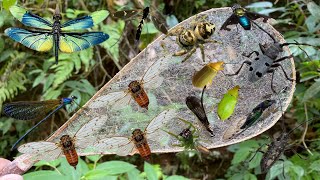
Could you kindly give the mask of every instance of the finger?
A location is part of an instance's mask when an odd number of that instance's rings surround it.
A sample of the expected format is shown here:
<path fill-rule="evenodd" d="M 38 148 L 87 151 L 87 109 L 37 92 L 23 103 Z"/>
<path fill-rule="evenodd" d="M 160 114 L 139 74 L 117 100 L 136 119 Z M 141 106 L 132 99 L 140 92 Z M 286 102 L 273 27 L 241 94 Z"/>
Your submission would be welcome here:
<path fill-rule="evenodd" d="M 1 175 L 0 180 L 23 180 L 23 177 L 21 175 L 13 174 L 8 174 L 6 175 L 2 176 Z"/>

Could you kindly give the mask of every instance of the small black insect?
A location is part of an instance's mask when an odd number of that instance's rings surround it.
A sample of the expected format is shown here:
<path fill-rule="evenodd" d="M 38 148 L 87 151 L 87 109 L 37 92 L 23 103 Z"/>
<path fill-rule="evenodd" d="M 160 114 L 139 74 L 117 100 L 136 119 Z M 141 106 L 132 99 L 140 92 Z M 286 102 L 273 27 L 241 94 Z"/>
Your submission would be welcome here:
<path fill-rule="evenodd" d="M 221 28 L 221 30 L 225 30 L 229 31 L 232 30 L 226 27 L 233 24 L 238 24 L 238 23 L 246 30 L 251 30 L 251 21 L 259 18 L 263 18 L 263 22 L 266 23 L 269 17 L 264 15 L 252 12 L 247 11 L 246 9 L 242 7 L 238 4 L 234 4 L 232 7 L 233 13 L 224 23 Z"/>
<path fill-rule="evenodd" d="M 142 30 L 145 20 L 147 20 L 147 19 L 150 14 L 150 18 L 156 28 L 163 33 L 166 34 L 168 33 L 168 27 L 166 23 L 165 18 L 161 15 L 155 10 L 150 11 L 150 9 L 149 7 L 145 7 L 142 11 L 142 9 L 132 10 L 128 10 L 118 11 L 113 14 L 113 16 L 119 18 L 124 19 L 128 19 L 133 17 L 137 15 L 142 12 L 142 17 L 137 28 L 136 34 L 135 37 L 135 44 L 137 44 L 139 42 Z"/>
<path fill-rule="evenodd" d="M 292 81 L 294 81 L 294 79 L 290 78 L 285 71 L 283 67 L 279 62 L 293 57 L 293 55 L 285 56 L 280 58 L 276 58 L 284 51 L 283 48 L 284 46 L 293 45 L 306 45 L 310 46 L 312 45 L 295 42 L 297 43 L 281 43 L 279 42 L 269 33 L 253 21 L 252 22 L 264 32 L 268 34 L 273 40 L 274 41 L 273 43 L 259 44 L 260 49 L 261 53 L 257 52 L 259 51 L 254 51 L 245 56 L 244 52 L 242 55 L 248 58 L 249 58 L 253 55 L 251 54 L 256 54 L 256 56 L 253 61 L 244 61 L 239 69 L 233 74 L 228 74 L 226 75 L 231 76 L 238 75 L 242 68 L 244 64 L 248 64 L 250 66 L 249 69 L 248 80 L 253 83 L 257 81 L 262 78 L 265 74 L 270 73 L 272 73 L 271 86 L 272 91 L 275 93 L 277 92 L 274 90 L 273 83 L 274 73 L 276 69 L 276 68 L 280 67 L 284 74 L 287 80 Z"/>
<path fill-rule="evenodd" d="M 186 104 L 189 109 L 196 115 L 199 120 L 204 126 L 211 135 L 211 136 L 215 136 L 213 135 L 213 131 L 210 127 L 210 124 L 206 115 L 206 113 L 203 104 L 203 96 L 206 86 L 204 86 L 201 97 L 201 100 L 198 98 L 194 96 L 188 96 L 186 99 Z"/>

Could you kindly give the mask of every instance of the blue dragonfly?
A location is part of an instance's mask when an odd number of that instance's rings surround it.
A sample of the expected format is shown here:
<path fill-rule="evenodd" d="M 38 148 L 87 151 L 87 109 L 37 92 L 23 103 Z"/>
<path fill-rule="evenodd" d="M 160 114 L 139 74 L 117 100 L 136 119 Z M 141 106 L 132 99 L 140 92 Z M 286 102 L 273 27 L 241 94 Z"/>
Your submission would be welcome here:
<path fill-rule="evenodd" d="M 59 110 L 67 105 L 72 104 L 77 97 L 73 96 L 70 98 L 63 98 L 54 100 L 38 101 L 21 101 L 9 103 L 4 104 L 3 108 L 3 112 L 5 115 L 15 119 L 22 120 L 40 120 L 39 122 L 30 129 L 22 136 L 15 142 L 11 149 L 12 150 L 14 150 L 19 143 L 20 142 L 33 130 L 43 122 Z"/>
<path fill-rule="evenodd" d="M 54 47 L 55 62 L 58 63 L 58 50 L 67 53 L 71 53 L 76 51 L 80 51 L 103 42 L 109 38 L 109 35 L 102 32 L 74 32 L 77 30 L 82 30 L 93 27 L 95 25 L 103 21 L 108 15 L 108 11 L 105 10 L 97 11 L 89 15 L 78 18 L 62 23 L 60 22 L 62 18 L 58 5 L 57 4 L 55 12 L 53 16 L 53 22 L 52 22 L 32 13 L 21 7 L 17 6 L 12 6 L 10 9 L 11 14 L 23 24 L 30 27 L 35 29 L 29 30 L 13 27 L 9 28 L 5 30 L 5 34 L 14 40 L 18 42 L 31 49 L 42 52 L 49 51 Z"/>

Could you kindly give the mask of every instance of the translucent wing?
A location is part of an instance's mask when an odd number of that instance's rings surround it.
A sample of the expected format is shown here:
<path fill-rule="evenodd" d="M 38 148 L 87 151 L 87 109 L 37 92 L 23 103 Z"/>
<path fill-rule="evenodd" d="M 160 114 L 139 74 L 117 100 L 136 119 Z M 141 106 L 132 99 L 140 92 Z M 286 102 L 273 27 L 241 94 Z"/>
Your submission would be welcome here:
<path fill-rule="evenodd" d="M 265 15 L 260 14 L 252 12 L 246 11 L 246 16 L 251 20 L 255 20 L 259 18 L 263 18 L 263 22 L 265 22 L 266 24 L 267 20 L 271 17 L 269 17 Z"/>
<path fill-rule="evenodd" d="M 39 142 L 34 142 L 28 143 L 23 145 L 18 148 L 18 151 L 22 153 L 27 154 L 33 155 L 34 158 L 38 160 L 48 160 L 46 161 L 57 159 L 62 153 L 61 148 L 56 145 L 56 144 L 52 142 L 41 141 Z"/>
<path fill-rule="evenodd" d="M 220 29 L 221 30 L 225 30 L 229 31 L 232 29 L 226 27 L 229 25 L 238 24 L 238 19 L 236 15 L 234 14 L 232 14 L 223 24 Z"/>
<path fill-rule="evenodd" d="M 176 114 L 175 110 L 169 109 L 171 110 L 166 110 L 162 112 L 154 118 L 153 118 L 149 124 L 146 129 L 147 134 L 147 138 L 150 139 L 154 139 L 155 136 L 158 136 L 159 138 L 159 133 L 163 133 L 163 131 L 159 131 L 161 128 L 171 120 L 173 120 L 176 115 Z"/>
<path fill-rule="evenodd" d="M 66 22 L 61 25 L 61 30 L 64 31 L 78 30 L 90 28 L 97 24 L 101 22 L 107 17 L 109 13 L 105 10 L 100 10 L 102 11 L 97 11 L 89 15 L 74 19 Z"/>
<path fill-rule="evenodd" d="M 96 138 L 97 137 L 93 136 L 93 133 L 103 128 L 105 121 L 106 118 L 101 119 L 101 118 L 96 117 L 83 125 L 78 131 L 75 135 L 76 137 L 76 145 L 79 147 L 85 148 L 89 146 L 92 146 Z"/>
<path fill-rule="evenodd" d="M 168 63 L 165 61 L 161 59 L 153 63 L 146 72 L 144 76 L 143 77 L 144 87 L 146 88 L 150 88 L 152 89 L 158 87 L 162 84 L 163 80 L 163 77 L 160 76 L 160 73 L 168 67 Z"/>
<path fill-rule="evenodd" d="M 95 45 L 99 44 L 103 42 L 109 38 L 109 35 L 102 32 L 87 32 L 85 33 L 62 33 L 60 37 L 59 48 L 62 52 L 71 53 L 71 52 L 80 51 L 88 48 Z"/>
<path fill-rule="evenodd" d="M 168 26 L 167 26 L 165 18 L 163 16 L 156 12 L 152 12 L 151 19 L 156 28 L 161 32 L 165 34 L 169 33 L 168 32 Z"/>
<path fill-rule="evenodd" d="M 142 11 L 140 10 L 125 10 L 121 11 L 118 11 L 113 14 L 113 16 L 119 18 L 123 19 L 127 19 L 136 15 Z"/>
<path fill-rule="evenodd" d="M 52 48 L 53 44 L 53 38 L 51 33 L 49 32 L 44 32 L 30 31 L 18 28 L 9 28 L 5 30 L 5 34 L 7 35 L 14 40 L 18 42 L 31 49 L 38 51 L 48 51 Z"/>
<path fill-rule="evenodd" d="M 51 22 L 41 17 L 36 15 L 29 12 L 25 9 L 21 7 L 17 6 L 11 6 L 10 9 L 11 14 L 22 23 L 27 26 L 44 29 L 49 30 L 51 30 L 53 25 Z"/>
<path fill-rule="evenodd" d="M 95 101 L 91 103 L 89 107 L 92 108 L 108 107 L 110 106 L 115 109 L 122 107 L 128 104 L 128 103 L 131 98 L 130 94 L 124 91 L 120 91 L 118 92 L 113 92 L 103 96 L 98 97 Z"/>
<path fill-rule="evenodd" d="M 4 104 L 3 109 L 4 114 L 10 117 L 21 120 L 41 119 L 50 111 L 57 107 L 57 106 L 61 104 L 59 100 L 49 100 L 47 101 L 23 101 L 8 103 Z"/>
<path fill-rule="evenodd" d="M 134 146 L 133 142 L 130 142 L 130 139 L 126 137 L 109 137 L 111 138 L 106 138 L 98 141 L 96 145 L 94 145 L 98 150 L 100 152 L 107 152 L 114 153 L 120 156 L 122 156 L 131 155 L 133 152 Z"/>

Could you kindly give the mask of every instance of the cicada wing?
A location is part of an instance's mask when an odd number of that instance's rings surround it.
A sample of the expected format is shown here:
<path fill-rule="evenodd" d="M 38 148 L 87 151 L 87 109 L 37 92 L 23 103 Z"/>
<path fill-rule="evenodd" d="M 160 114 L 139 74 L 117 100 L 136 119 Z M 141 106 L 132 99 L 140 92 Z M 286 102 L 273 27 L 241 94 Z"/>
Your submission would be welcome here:
<path fill-rule="evenodd" d="M 133 142 L 131 142 L 129 138 L 125 137 L 109 137 L 111 138 L 106 138 L 98 141 L 94 146 L 98 151 L 99 152 L 107 152 L 114 153 L 120 156 L 124 156 L 131 155 L 133 151 L 134 146 Z"/>
<path fill-rule="evenodd" d="M 165 70 L 168 66 L 168 63 L 162 59 L 154 62 L 148 69 L 144 75 L 142 79 L 145 88 L 150 88 L 152 89 L 158 87 L 162 84 L 163 80 L 163 77 L 160 76 L 160 73 Z"/>
<path fill-rule="evenodd" d="M 56 159 L 60 156 L 61 152 L 61 148 L 56 145 L 56 144 L 52 142 L 41 141 L 39 142 L 33 142 L 22 145 L 18 148 L 18 151 L 25 154 L 29 154 L 33 156 L 36 160 L 46 160 L 48 161 Z"/>
<path fill-rule="evenodd" d="M 80 51 L 88 48 L 95 45 L 99 44 L 103 42 L 109 38 L 109 35 L 102 32 L 88 32 L 84 33 L 61 33 L 60 38 L 59 44 L 59 48 L 62 52 L 71 53 L 76 51 Z"/>
<path fill-rule="evenodd" d="M 92 146 L 96 138 L 94 135 L 94 133 L 103 128 L 105 124 L 105 120 L 106 118 L 101 119 L 100 117 L 96 117 L 83 125 L 77 132 L 75 135 L 76 139 L 76 144 L 78 147 L 85 148 L 89 146 Z"/>
<path fill-rule="evenodd" d="M 31 27 L 44 29 L 48 30 L 52 30 L 53 25 L 52 22 L 49 21 L 41 17 L 36 15 L 29 12 L 25 9 L 21 7 L 17 6 L 11 6 L 10 9 L 11 14 L 22 23 L 27 26 Z"/>
<path fill-rule="evenodd" d="M 52 110 L 59 105 L 60 105 L 60 101 L 58 100 L 50 100 L 46 101 L 23 101 L 8 103 L 4 104 L 3 109 L 4 114 L 15 119 L 24 120 L 41 119 L 50 111 Z"/>
<path fill-rule="evenodd" d="M 18 42 L 31 49 L 38 51 L 48 51 L 52 49 L 53 45 L 53 37 L 51 33 L 51 32 L 30 31 L 18 28 L 16 28 L 12 27 L 14 28 L 9 28 L 5 30 L 5 34 L 17 42 Z"/>
<path fill-rule="evenodd" d="M 237 16 L 234 14 L 232 14 L 223 24 L 220 29 L 221 30 L 225 30 L 229 31 L 232 29 L 228 28 L 227 27 L 227 26 L 237 24 L 239 23 L 238 20 Z"/>
<path fill-rule="evenodd" d="M 259 18 L 263 18 L 263 22 L 265 22 L 265 24 L 270 17 L 265 15 L 260 14 L 252 12 L 246 11 L 246 16 L 251 20 L 255 20 Z"/>
<path fill-rule="evenodd" d="M 152 12 L 151 19 L 155 27 L 161 32 L 165 34 L 169 33 L 168 32 L 168 26 L 167 26 L 165 18 L 163 16 L 156 12 Z"/>
<path fill-rule="evenodd" d="M 62 28 L 60 29 L 63 31 L 68 31 L 85 29 L 90 28 L 96 25 L 104 20 L 109 15 L 108 11 L 104 10 L 100 10 L 95 12 L 90 15 L 85 16 L 70 20 L 66 22 L 61 25 Z"/>
<path fill-rule="evenodd" d="M 152 137 L 158 136 L 160 132 L 161 133 L 163 134 L 163 131 L 159 131 L 161 128 L 171 120 L 173 120 L 176 115 L 176 111 L 172 109 L 168 110 L 166 110 L 162 112 L 150 121 L 150 122 L 146 128 L 147 136 L 148 139 L 155 139 Z"/>
<path fill-rule="evenodd" d="M 111 15 L 115 16 L 113 17 L 124 19 L 124 20 L 132 17 L 137 15 L 137 14 L 141 12 L 141 10 L 125 10 L 121 11 L 118 11 Z"/>
<path fill-rule="evenodd" d="M 118 92 L 113 92 L 103 96 L 101 96 L 94 100 L 95 101 L 91 103 L 89 107 L 92 108 L 110 107 L 112 107 L 112 109 L 117 109 L 122 107 L 128 104 L 128 103 L 131 98 L 130 94 L 124 91 L 120 91 Z"/>

